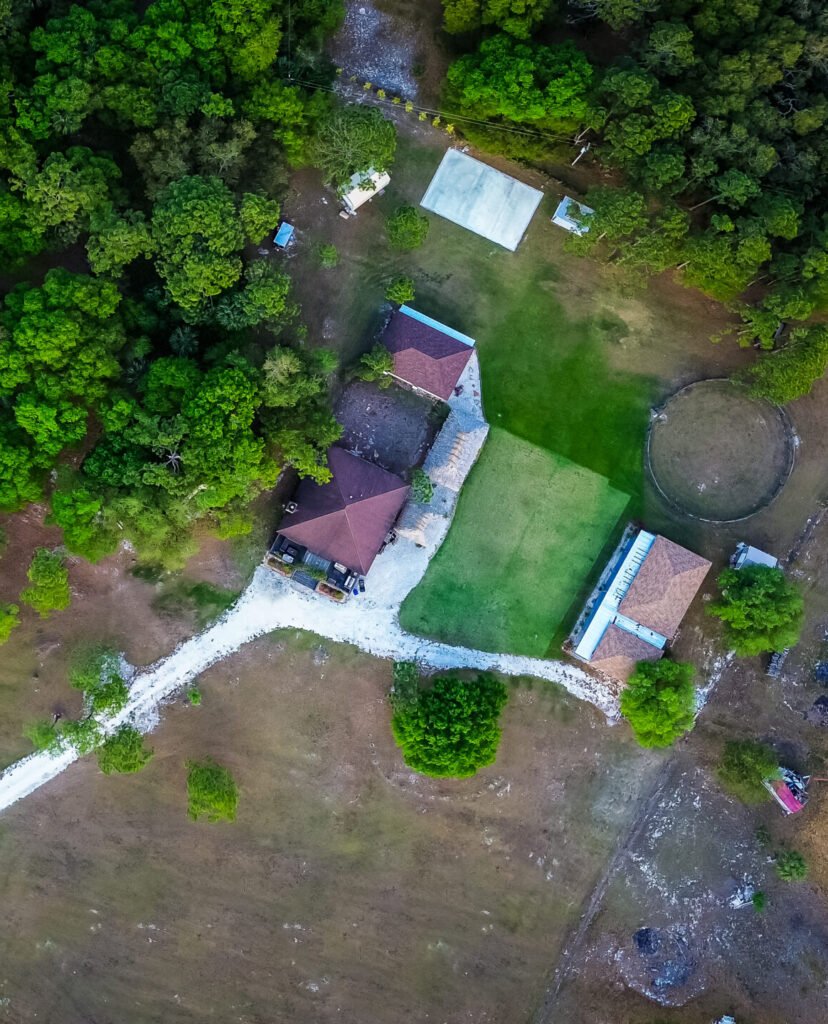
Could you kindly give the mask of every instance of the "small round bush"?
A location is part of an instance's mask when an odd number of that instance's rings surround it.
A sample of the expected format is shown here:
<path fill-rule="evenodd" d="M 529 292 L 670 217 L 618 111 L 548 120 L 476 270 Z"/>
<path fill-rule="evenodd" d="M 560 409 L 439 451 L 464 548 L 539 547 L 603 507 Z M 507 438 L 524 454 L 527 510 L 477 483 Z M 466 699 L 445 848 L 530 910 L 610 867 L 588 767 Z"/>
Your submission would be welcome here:
<path fill-rule="evenodd" d="M 776 872 L 779 878 L 786 881 L 796 881 L 803 880 L 807 875 L 807 864 L 802 854 L 796 851 L 786 851 L 779 855 L 776 862 Z"/>
<path fill-rule="evenodd" d="M 387 301 L 401 305 L 413 302 L 415 297 L 415 292 L 413 280 L 405 276 L 401 276 L 391 281 L 388 286 L 385 293 L 385 297 Z"/>
<path fill-rule="evenodd" d="M 386 229 L 390 243 L 396 249 L 407 250 L 416 248 L 423 244 L 427 236 L 429 228 L 428 218 L 420 213 L 414 206 L 401 206 L 386 220 Z"/>
<path fill-rule="evenodd" d="M 223 820 L 231 821 L 235 819 L 238 802 L 238 790 L 236 784 L 228 770 L 212 761 L 199 762 L 187 762 L 188 815 L 194 820 L 204 817 L 211 822 L 217 822 Z"/>
<path fill-rule="evenodd" d="M 97 751 L 98 764 L 104 774 L 118 773 L 125 774 L 139 772 L 151 759 L 154 752 L 144 747 L 143 737 L 138 730 L 129 725 L 123 725 L 100 746 Z"/>
<path fill-rule="evenodd" d="M 318 250 L 318 256 L 321 267 L 328 269 L 336 267 L 340 260 L 339 252 L 333 244 L 321 244 Z"/>
<path fill-rule="evenodd" d="M 9 638 L 12 632 L 18 624 L 19 620 L 19 606 L 12 604 L 0 604 L 0 644 L 5 643 Z"/>
<path fill-rule="evenodd" d="M 745 803 L 759 803 L 769 798 L 763 784 L 763 780 L 772 776 L 778 771 L 778 760 L 772 748 L 759 742 L 749 740 L 727 741 L 718 769 L 718 777 L 726 789 Z"/>

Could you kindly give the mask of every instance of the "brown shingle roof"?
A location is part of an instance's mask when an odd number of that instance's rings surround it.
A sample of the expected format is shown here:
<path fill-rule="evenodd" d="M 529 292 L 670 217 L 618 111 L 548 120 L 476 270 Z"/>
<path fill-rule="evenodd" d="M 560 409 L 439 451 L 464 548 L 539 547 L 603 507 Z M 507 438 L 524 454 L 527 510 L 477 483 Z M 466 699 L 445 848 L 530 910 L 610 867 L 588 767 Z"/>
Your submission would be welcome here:
<path fill-rule="evenodd" d="M 590 661 L 592 667 L 621 682 L 626 682 L 635 669 L 638 661 L 655 661 L 661 658 L 662 650 L 652 645 L 636 635 L 622 629 L 613 623 L 607 627 Z"/>
<path fill-rule="evenodd" d="M 279 532 L 294 542 L 325 558 L 341 563 L 356 572 L 367 573 L 408 496 L 409 488 L 401 478 L 338 447 L 331 447 L 328 452 L 329 466 L 333 475 L 332 480 L 323 486 L 307 479 L 301 482 L 295 496 L 298 510 L 284 518 Z"/>
<path fill-rule="evenodd" d="M 622 614 L 659 633 L 669 640 L 674 636 L 687 610 L 711 567 L 710 561 L 658 535 L 618 609 Z"/>
<path fill-rule="evenodd" d="M 473 347 L 398 310 L 393 314 L 383 335 L 383 342 L 394 357 L 394 374 L 402 380 L 445 401 L 450 397 L 472 354 Z"/>

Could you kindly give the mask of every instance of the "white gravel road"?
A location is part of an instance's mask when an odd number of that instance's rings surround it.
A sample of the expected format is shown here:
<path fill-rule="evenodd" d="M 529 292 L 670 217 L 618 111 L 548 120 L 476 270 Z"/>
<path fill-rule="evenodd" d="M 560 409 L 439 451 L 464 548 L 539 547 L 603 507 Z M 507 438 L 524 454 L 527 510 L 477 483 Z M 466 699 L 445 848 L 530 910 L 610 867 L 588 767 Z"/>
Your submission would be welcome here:
<path fill-rule="evenodd" d="M 129 720 L 143 731 L 150 731 L 158 721 L 158 708 L 211 665 L 232 654 L 249 641 L 274 630 L 287 627 L 310 631 L 327 639 L 349 643 L 378 657 L 417 661 L 426 670 L 462 668 L 492 669 L 513 676 L 535 676 L 561 685 L 573 695 L 595 705 L 611 720 L 618 717 L 618 698 L 594 676 L 563 662 L 500 654 L 437 643 L 403 631 L 397 615 L 403 599 L 423 577 L 430 559 L 445 539 L 454 509 L 453 500 L 442 514 L 432 516 L 418 537 L 419 544 L 404 536 L 378 556 L 368 576 L 366 593 L 339 604 L 314 594 L 261 566 L 235 606 L 210 628 L 179 646 L 172 654 L 131 679 L 129 704 L 122 712 L 101 724 L 108 733 Z M 56 756 L 36 753 L 11 766 L 0 777 L 0 812 L 61 773 L 78 758 L 71 749 Z M 477 358 L 475 354 L 463 377 L 464 391 L 449 403 L 459 412 L 483 419 Z"/>

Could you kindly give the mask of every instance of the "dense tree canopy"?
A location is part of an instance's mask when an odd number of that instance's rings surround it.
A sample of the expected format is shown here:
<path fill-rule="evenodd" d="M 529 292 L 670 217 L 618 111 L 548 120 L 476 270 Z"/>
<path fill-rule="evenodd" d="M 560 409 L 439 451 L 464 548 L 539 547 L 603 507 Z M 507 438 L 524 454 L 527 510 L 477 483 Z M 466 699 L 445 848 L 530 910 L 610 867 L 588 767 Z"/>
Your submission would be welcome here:
<path fill-rule="evenodd" d="M 589 114 L 588 96 L 593 70 L 585 56 L 571 43 L 549 46 L 517 42 L 508 35 L 500 34 L 484 40 L 477 52 L 459 58 L 448 70 L 448 84 L 452 100 L 466 113 L 481 118 L 496 118 L 542 126 L 576 125 Z"/>
<path fill-rule="evenodd" d="M 286 10 L 282 0 L 157 0 L 137 7 L 128 0 L 95 0 L 83 5 L 48 1 L 35 7 L 21 2 L 0 11 L 0 261 L 24 281 L 7 294 L 0 308 L 0 510 L 13 510 L 50 492 L 49 472 L 57 475 L 50 513 L 71 551 L 98 559 L 128 537 L 144 558 L 178 565 L 192 548 L 192 528 L 205 518 L 223 535 L 246 529 L 249 500 L 272 483 L 285 462 L 324 480 L 326 447 L 339 435 L 326 401 L 331 361 L 309 356 L 288 278 L 271 259 L 246 259 L 245 244 L 258 244 L 277 225 L 290 162 L 308 157 L 319 124 L 344 126 L 353 146 L 345 157 L 359 170 L 367 159 L 381 168 L 393 157 L 394 129 L 371 112 L 337 107 L 328 93 L 283 84 Z M 318 50 L 343 13 L 342 0 L 313 0 L 292 11 L 290 68 L 300 80 L 307 66 L 324 83 Z M 274 386 L 273 363 L 291 358 L 293 368 Z M 27 274 L 27 261 L 39 254 L 48 272 Z M 67 466 L 66 450 L 83 455 Z"/>
<path fill-rule="evenodd" d="M 721 598 L 708 606 L 709 613 L 725 622 L 726 638 L 738 655 L 747 656 L 767 652 L 780 651 L 797 643 L 801 629 L 803 616 L 803 598 L 798 588 L 786 579 L 781 569 L 758 565 L 748 565 L 739 570 L 727 569 L 720 574 L 718 582 L 722 592 Z"/>
<path fill-rule="evenodd" d="M 467 777 L 494 761 L 500 741 L 499 716 L 507 701 L 506 687 L 492 675 L 481 675 L 470 681 L 449 677 L 436 678 L 429 689 L 421 690 L 410 700 L 395 700 L 392 730 L 407 765 L 418 772 L 435 777 Z"/>
<path fill-rule="evenodd" d="M 542 23 L 545 16 L 555 5 L 555 0 L 444 0 L 445 19 L 444 24 L 446 31 L 453 34 L 475 31 L 484 26 L 494 26 L 522 39 L 529 37 L 532 31 Z"/>

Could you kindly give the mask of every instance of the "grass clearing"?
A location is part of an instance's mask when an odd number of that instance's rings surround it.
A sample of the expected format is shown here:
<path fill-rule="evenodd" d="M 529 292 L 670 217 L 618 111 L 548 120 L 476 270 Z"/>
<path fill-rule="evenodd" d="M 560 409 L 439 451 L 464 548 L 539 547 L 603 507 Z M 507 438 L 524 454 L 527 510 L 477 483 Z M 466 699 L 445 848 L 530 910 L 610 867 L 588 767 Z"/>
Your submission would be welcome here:
<path fill-rule="evenodd" d="M 0 829 L 0 899 L 14 925 L 0 934 L 4 1020 L 76 1024 L 124 1019 L 133 1024 L 221 1021 L 397 1024 L 401 1016 L 416 1022 L 496 1021 L 510 1024 L 531 1019 L 559 951 L 659 761 L 592 708 L 551 685 L 511 686 L 497 763 L 467 780 L 412 779 L 391 736 L 387 700 L 390 663 L 332 644 L 324 665 L 294 632 L 278 646 L 264 637 L 202 675 L 204 702 L 197 714 L 179 702 L 169 706 L 150 742 L 156 756 L 135 776 L 102 775 L 92 757 L 8 812 Z M 229 769 L 241 793 L 235 824 L 193 823 L 187 816 L 186 761 L 211 759 Z"/>
<path fill-rule="evenodd" d="M 464 486 L 449 535 L 431 563 L 425 577 L 403 604 L 400 617 L 403 628 L 446 641 L 491 650 L 542 657 L 629 501 L 628 495 L 612 487 L 606 478 L 494 426 L 479 461 Z"/>
<path fill-rule="evenodd" d="M 239 598 L 240 591 L 222 588 L 207 582 L 193 582 L 179 578 L 167 585 L 164 590 L 153 602 L 153 607 L 159 615 L 177 617 L 189 614 L 193 616 L 199 630 L 218 618 Z"/>

